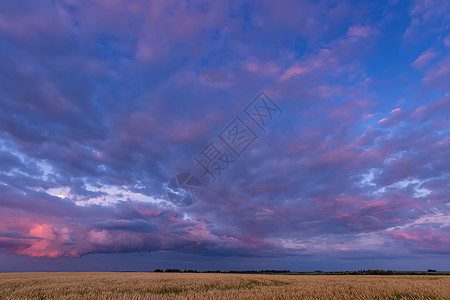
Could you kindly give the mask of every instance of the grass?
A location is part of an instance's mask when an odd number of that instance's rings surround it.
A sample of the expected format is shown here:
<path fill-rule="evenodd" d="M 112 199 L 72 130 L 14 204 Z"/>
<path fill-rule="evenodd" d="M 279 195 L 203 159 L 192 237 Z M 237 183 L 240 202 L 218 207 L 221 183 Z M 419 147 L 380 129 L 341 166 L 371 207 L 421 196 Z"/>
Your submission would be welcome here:
<path fill-rule="evenodd" d="M 318 276 L 310 275 L 279 275 L 245 274 L 145 273 L 0 273 L 0 299 L 450 299 L 450 276 L 426 276 L 380 275 L 376 276 L 366 275 L 355 275 L 349 276 L 327 275 Z"/>

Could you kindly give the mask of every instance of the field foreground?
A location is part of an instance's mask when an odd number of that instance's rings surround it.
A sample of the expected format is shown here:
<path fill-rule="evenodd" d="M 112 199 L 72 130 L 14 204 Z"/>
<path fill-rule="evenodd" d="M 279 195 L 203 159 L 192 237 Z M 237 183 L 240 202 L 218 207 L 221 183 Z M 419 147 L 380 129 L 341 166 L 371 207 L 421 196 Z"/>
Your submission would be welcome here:
<path fill-rule="evenodd" d="M 134 273 L 0 273 L 0 299 L 450 299 L 450 276 L 385 276 L 349 275 L 345 276 L 333 275 L 279 275 L 213 274 Z"/>

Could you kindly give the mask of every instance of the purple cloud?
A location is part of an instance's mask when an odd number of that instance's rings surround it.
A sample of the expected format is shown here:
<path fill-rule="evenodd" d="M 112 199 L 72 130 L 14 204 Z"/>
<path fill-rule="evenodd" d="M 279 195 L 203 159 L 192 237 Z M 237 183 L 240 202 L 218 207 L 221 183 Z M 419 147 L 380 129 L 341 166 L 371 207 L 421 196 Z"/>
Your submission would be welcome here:
<path fill-rule="evenodd" d="M 315 1 L 247 2 L 155 1 L 102 1 L 78 2 L 66 0 L 37 2 L 15 1 L 0 4 L 0 224 L 0 248 L 7 254 L 35 257 L 80 257 L 95 253 L 169 252 L 229 258 L 232 265 L 234 257 L 290 257 L 314 262 L 324 257 L 372 259 L 399 253 L 414 260 L 415 255 L 448 255 L 450 152 L 449 141 L 449 35 L 446 20 L 450 6 L 419 0 L 409 6 L 391 1 L 386 4 Z M 236 116 L 245 116 L 243 109 L 263 89 L 284 111 L 264 132 L 244 118 L 259 137 L 240 157 L 234 155 L 230 168 L 215 182 L 209 182 L 192 159 L 211 141 L 221 142 L 218 135 Z M 194 205 L 183 209 L 172 204 L 165 194 L 165 184 L 178 172 L 195 172 L 205 185 L 202 198 Z"/>

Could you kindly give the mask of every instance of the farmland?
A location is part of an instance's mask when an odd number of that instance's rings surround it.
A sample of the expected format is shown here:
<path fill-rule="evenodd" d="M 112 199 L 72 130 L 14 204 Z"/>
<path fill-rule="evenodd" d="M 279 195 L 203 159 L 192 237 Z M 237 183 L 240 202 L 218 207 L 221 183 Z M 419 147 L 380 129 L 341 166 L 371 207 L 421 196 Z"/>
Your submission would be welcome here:
<path fill-rule="evenodd" d="M 234 274 L 138 273 L 0 273 L 0 299 L 450 299 L 450 276 L 413 276 L 395 275 L 391 276 L 351 275 L 278 275 L 248 274 Z"/>

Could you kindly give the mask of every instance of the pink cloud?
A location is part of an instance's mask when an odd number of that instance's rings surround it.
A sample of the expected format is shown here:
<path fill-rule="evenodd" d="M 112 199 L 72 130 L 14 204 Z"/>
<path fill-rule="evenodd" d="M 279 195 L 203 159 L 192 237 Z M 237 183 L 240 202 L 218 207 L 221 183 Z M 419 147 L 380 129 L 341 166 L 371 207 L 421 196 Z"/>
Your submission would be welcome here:
<path fill-rule="evenodd" d="M 356 26 L 351 26 L 347 31 L 347 36 L 354 38 L 367 38 L 374 35 L 378 34 L 380 32 L 375 28 L 367 26 L 355 25 Z"/>
<path fill-rule="evenodd" d="M 411 40 L 416 39 L 422 35 L 426 36 L 428 31 L 440 32 L 445 31 L 446 25 L 448 22 L 448 13 L 450 10 L 450 3 L 447 1 L 414 0 L 409 13 L 411 18 L 411 21 L 403 36 L 407 40 Z"/>
<path fill-rule="evenodd" d="M 427 50 L 418 57 L 412 64 L 413 67 L 417 68 L 422 69 L 428 66 L 433 59 L 437 56 L 437 53 L 431 50 Z"/>
<path fill-rule="evenodd" d="M 394 239 L 401 240 L 405 241 L 407 246 L 412 250 L 421 252 L 424 251 L 428 252 L 445 254 L 449 254 L 450 250 L 450 232 L 440 229 L 427 229 L 413 228 L 409 228 L 404 231 L 396 230 L 392 232 L 392 236 Z"/>
<path fill-rule="evenodd" d="M 296 66 L 297 67 L 292 67 L 288 69 L 281 75 L 280 80 L 282 81 L 287 80 L 298 75 L 300 75 L 309 71 L 309 68 Z"/>
<path fill-rule="evenodd" d="M 443 42 L 446 47 L 450 47 L 450 35 L 446 36 L 443 41 Z"/>

